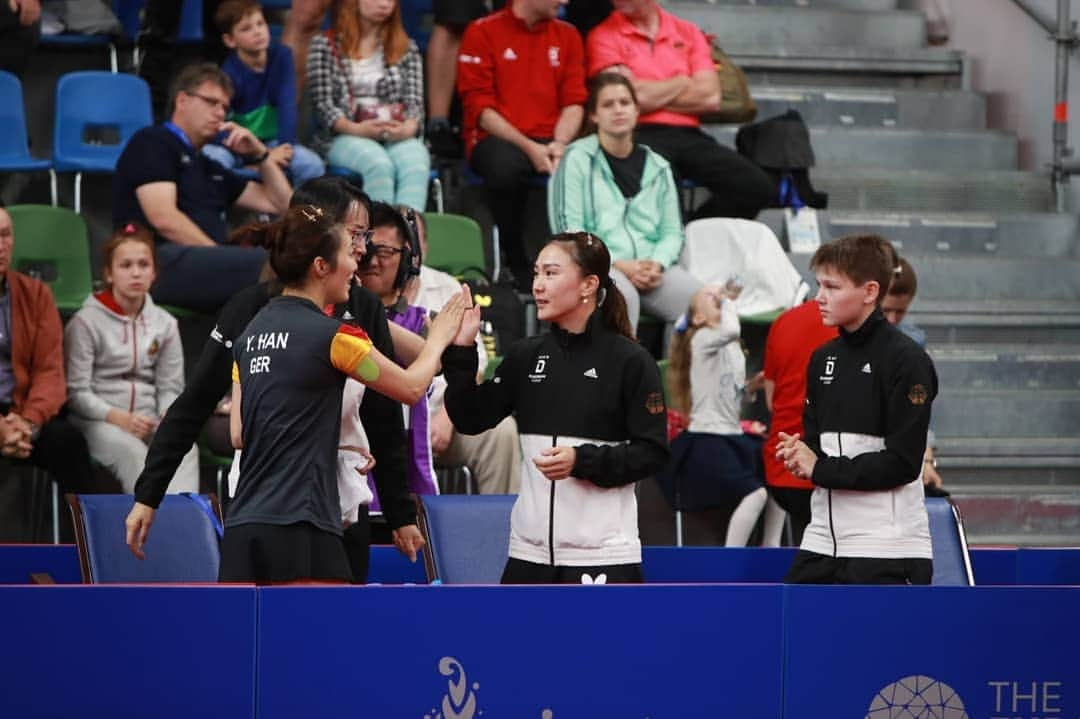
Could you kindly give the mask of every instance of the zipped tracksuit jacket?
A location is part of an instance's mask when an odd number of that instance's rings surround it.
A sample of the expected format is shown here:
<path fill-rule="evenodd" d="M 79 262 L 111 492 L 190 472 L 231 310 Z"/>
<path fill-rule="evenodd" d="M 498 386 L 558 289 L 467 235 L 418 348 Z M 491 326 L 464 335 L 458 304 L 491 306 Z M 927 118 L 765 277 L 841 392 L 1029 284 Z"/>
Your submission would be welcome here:
<path fill-rule="evenodd" d="M 594 134 L 570 143 L 549 185 L 548 192 L 548 209 L 549 223 L 553 232 L 588 231 L 603 239 L 614 260 L 654 260 L 666 268 L 678 261 L 685 241 L 678 193 L 669 163 L 664 158 L 647 147 L 640 189 L 633 198 L 625 198 L 618 186 L 597 138 Z"/>
<path fill-rule="evenodd" d="M 804 534 L 801 549 L 828 556 L 890 559 L 933 558 L 921 476 L 932 402 L 939 388 L 934 365 L 924 350 L 889 323 L 877 309 L 856 332 L 840 331 L 840 336 L 814 351 L 808 366 L 804 420 L 805 442 L 819 456 L 811 478 L 815 486 L 811 500 L 811 522 Z"/>
<path fill-rule="evenodd" d="M 477 359 L 475 348 L 451 346 L 442 357 L 448 385 L 444 403 L 457 431 L 472 435 L 491 428 L 512 412 L 517 420 L 522 452 L 521 490 L 511 515 L 510 557 L 533 563 L 557 566 L 604 566 L 641 563 L 634 482 L 656 473 L 667 460 L 666 415 L 659 373 L 655 361 L 640 345 L 603 327 L 599 315 L 594 313 L 584 333 L 575 335 L 555 328 L 548 334 L 521 340 L 512 346 L 490 381 L 476 385 Z M 570 478 L 549 481 L 531 461 L 544 449 L 557 445 L 576 447 L 576 459 Z"/>

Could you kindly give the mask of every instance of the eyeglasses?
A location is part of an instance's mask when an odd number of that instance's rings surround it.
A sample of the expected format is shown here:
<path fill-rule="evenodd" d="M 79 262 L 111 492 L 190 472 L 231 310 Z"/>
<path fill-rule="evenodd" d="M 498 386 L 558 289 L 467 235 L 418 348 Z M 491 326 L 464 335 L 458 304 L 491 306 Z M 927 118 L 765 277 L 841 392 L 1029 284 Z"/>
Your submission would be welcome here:
<path fill-rule="evenodd" d="M 368 245 L 368 252 L 369 256 L 374 256 L 380 258 L 378 259 L 386 260 L 404 252 L 404 248 L 400 248 L 372 243 Z"/>
<path fill-rule="evenodd" d="M 348 229 L 353 251 L 362 248 L 366 249 L 374 235 L 374 229 L 362 229 L 359 227 L 351 227 Z"/>
<path fill-rule="evenodd" d="M 230 111 L 231 107 L 229 101 L 225 101 L 212 97 L 191 91 L 184 91 L 187 95 L 195 97 L 210 105 L 214 109 L 222 109 L 227 115 Z"/>

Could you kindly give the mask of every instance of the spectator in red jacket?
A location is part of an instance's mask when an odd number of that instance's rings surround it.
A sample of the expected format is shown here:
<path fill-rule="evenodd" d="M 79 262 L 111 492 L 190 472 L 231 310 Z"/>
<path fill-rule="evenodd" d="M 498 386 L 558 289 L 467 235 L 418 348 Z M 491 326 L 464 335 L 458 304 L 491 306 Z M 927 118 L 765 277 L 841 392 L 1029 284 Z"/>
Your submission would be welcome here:
<path fill-rule="evenodd" d="M 86 492 L 92 485 L 89 453 L 81 433 L 58 415 L 66 400 L 66 389 L 61 320 L 50 290 L 40 281 L 11 269 L 14 240 L 13 222 L 6 210 L 0 209 L 0 456 L 18 460 L 27 460 L 48 472 L 66 492 Z"/>
<path fill-rule="evenodd" d="M 764 461 L 766 485 L 771 499 L 788 513 L 791 521 L 792 540 L 796 547 L 800 544 L 803 532 L 810 519 L 810 496 L 814 486 L 809 480 L 796 477 L 775 457 L 780 432 L 791 435 L 803 435 L 802 418 L 805 401 L 807 365 L 814 350 L 837 335 L 836 327 L 825 327 L 816 301 L 810 300 L 783 313 L 770 327 L 764 351 L 764 383 L 766 403 L 772 414 L 769 435 L 762 452 Z"/>
<path fill-rule="evenodd" d="M 584 114 L 583 105 L 587 96 L 584 81 L 584 53 L 581 38 L 574 27 L 555 18 L 566 0 L 512 0 L 507 7 L 469 25 L 461 42 L 457 83 L 464 107 L 464 138 L 471 167 L 485 180 L 508 263 L 522 292 L 531 290 L 532 264 L 523 244 L 521 220 L 528 187 L 537 175 L 552 175 L 568 143 L 577 136 Z"/>

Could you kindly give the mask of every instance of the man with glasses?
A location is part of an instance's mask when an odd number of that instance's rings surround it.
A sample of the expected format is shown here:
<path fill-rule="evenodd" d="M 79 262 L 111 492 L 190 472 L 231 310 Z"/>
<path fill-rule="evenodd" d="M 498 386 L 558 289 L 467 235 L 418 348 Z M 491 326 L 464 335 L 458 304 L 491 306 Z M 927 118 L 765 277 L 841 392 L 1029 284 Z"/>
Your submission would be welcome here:
<path fill-rule="evenodd" d="M 292 190 L 275 155 L 247 129 L 226 121 L 232 89 L 231 81 L 217 66 L 206 63 L 186 67 L 175 80 L 170 103 L 170 121 L 140 130 L 131 137 L 118 162 L 114 179 L 113 221 L 116 228 L 135 220 L 155 230 L 160 271 L 152 293 L 157 302 L 212 313 L 239 289 L 256 283 L 267 255 L 260 249 L 226 245 L 228 230 L 225 213 L 232 205 L 263 214 L 277 214 L 285 210 Z M 213 139 L 249 161 L 259 172 L 261 183 L 239 177 L 203 155 L 199 149 Z"/>

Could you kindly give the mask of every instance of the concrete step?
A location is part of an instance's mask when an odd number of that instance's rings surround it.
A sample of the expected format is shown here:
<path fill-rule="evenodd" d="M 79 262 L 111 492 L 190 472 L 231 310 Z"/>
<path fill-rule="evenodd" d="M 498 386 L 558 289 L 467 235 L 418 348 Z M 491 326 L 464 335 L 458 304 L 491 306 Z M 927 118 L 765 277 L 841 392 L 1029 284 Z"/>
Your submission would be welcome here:
<path fill-rule="evenodd" d="M 933 408 L 934 431 L 944 437 L 1016 437 L 1075 436 L 1080 434 L 1080 390 L 1043 390 L 1037 391 L 1011 389 L 1001 390 L 953 388 L 942 386 Z"/>
<path fill-rule="evenodd" d="M 1012 491 L 1000 492 L 962 489 L 952 493 L 962 515 L 969 544 L 975 546 L 1080 546 L 1080 494 L 1074 491 L 1062 491 L 1053 487 L 1032 488 L 1022 494 Z"/>
<path fill-rule="evenodd" d="M 898 0 L 683 0 L 687 2 L 697 2 L 710 5 L 741 6 L 776 7 L 804 8 L 808 7 L 823 8 L 835 8 L 868 11 L 880 11 L 897 10 Z"/>
<path fill-rule="evenodd" d="M 961 131 L 933 131 L 906 129 L 847 127 L 810 127 L 810 135 L 817 167 L 824 171 L 835 167 L 868 166 L 878 169 L 949 171 L 1015 170 L 1017 166 L 1017 138 L 1013 133 L 987 130 Z M 710 125 L 703 128 L 722 144 L 734 148 L 737 128 L 729 125 Z"/>
<path fill-rule="evenodd" d="M 762 47 L 810 47 L 821 45 L 856 46 L 878 48 L 923 48 L 927 41 L 925 17 L 918 11 L 884 10 L 869 11 L 824 7 L 762 6 L 714 4 L 676 0 L 665 4 L 669 11 L 698 25 L 705 33 L 716 36 L 719 43 L 729 54 L 739 49 Z"/>
<path fill-rule="evenodd" d="M 1055 491 L 1076 490 L 1080 485 L 1080 439 L 1073 437 L 1036 436 L 1032 437 L 947 437 L 938 433 L 935 440 L 939 471 L 950 490 L 981 494 L 994 493 L 1022 493 L 1034 488 L 1053 486 Z M 1038 424 L 1038 419 L 1033 419 L 1031 424 Z M 1044 427 L 1048 433 L 1054 428 Z"/>
<path fill-rule="evenodd" d="M 940 256 L 905 253 L 906 257 L 918 273 L 917 313 L 921 316 L 929 312 L 929 300 L 973 300 L 970 312 L 977 312 L 990 299 L 1008 303 L 1014 300 L 1031 300 L 1042 304 L 1044 310 L 1056 313 L 1071 311 L 1071 307 L 1060 303 L 1074 303 L 1080 300 L 1080 260 L 1060 258 L 1007 258 L 972 256 Z M 795 267 L 808 279 L 813 277 L 809 270 L 810 255 L 791 253 L 790 257 Z M 1014 309 L 1007 304 L 1003 309 L 1009 311 Z"/>
<path fill-rule="evenodd" d="M 728 53 L 736 64 L 746 72 L 751 87 L 770 85 L 777 86 L 853 87 L 884 88 L 967 89 L 966 60 L 962 52 L 940 48 L 913 48 L 830 46 L 819 45 L 791 46 L 771 44 L 758 47 L 736 47 Z"/>
<path fill-rule="evenodd" d="M 929 347 L 936 347 L 946 344 L 1001 344 L 1010 343 L 1074 345 L 1080 344 L 1080 302 L 1033 300 L 1025 301 L 1015 300 L 940 301 L 916 299 L 908 316 L 926 332 Z"/>
<path fill-rule="evenodd" d="M 942 345 L 928 345 L 928 350 L 934 361 L 941 387 L 971 389 L 1011 389 L 1035 391 L 1044 390 L 1080 390 L 1080 345 L 1040 345 L 1020 344 L 998 345 Z"/>
<path fill-rule="evenodd" d="M 991 213 L 909 213 L 827 210 L 818 212 L 818 221 L 823 241 L 849 234 L 864 233 L 878 234 L 888 239 L 902 254 L 939 255 L 977 255 L 1003 257 L 1080 257 L 1080 218 L 1070 213 L 1042 213 L 1003 215 Z M 768 210 L 759 215 L 758 220 L 768 225 L 787 246 L 784 234 L 784 213 L 780 210 Z"/>
<path fill-rule="evenodd" d="M 813 87 L 758 85 L 751 86 L 751 92 L 758 109 L 758 118 L 762 119 L 783 113 L 789 109 L 798 110 L 809 126 L 895 127 L 928 130 L 973 130 L 986 128 L 986 98 L 980 93 L 965 90 L 903 89 L 882 90 L 856 87 Z"/>
<path fill-rule="evenodd" d="M 836 210 L 865 210 L 895 212 L 969 212 L 1018 213 L 1047 212 L 1052 210 L 1051 182 L 1048 176 L 1027 172 L 998 170 L 977 172 L 882 169 L 859 165 L 850 167 L 825 167 L 811 169 L 810 176 L 815 188 L 829 193 L 829 208 Z"/>

